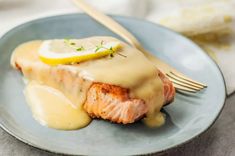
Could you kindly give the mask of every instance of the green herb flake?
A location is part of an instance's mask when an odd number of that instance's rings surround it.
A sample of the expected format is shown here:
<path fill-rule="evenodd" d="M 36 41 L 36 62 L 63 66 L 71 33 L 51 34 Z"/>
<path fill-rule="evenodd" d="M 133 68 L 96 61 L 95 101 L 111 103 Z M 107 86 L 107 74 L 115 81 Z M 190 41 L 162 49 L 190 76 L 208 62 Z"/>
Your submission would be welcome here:
<path fill-rule="evenodd" d="M 100 51 L 100 47 L 96 47 L 95 51 L 96 53 L 99 49 Z"/>
<path fill-rule="evenodd" d="M 82 46 L 78 48 L 77 47 L 76 51 L 82 51 L 86 49 Z"/>
<path fill-rule="evenodd" d="M 118 55 L 126 58 L 127 56 L 122 54 L 118 52 L 117 53 Z"/>

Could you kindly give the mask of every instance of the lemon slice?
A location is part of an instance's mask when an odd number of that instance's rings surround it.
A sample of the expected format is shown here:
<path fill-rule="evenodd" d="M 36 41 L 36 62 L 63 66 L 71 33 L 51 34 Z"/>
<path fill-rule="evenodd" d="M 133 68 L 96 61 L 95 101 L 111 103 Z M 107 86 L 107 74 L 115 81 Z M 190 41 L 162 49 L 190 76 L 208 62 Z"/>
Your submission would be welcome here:
<path fill-rule="evenodd" d="M 50 65 L 67 64 L 71 64 L 80 62 L 92 59 L 94 59 L 106 56 L 112 54 L 117 51 L 120 47 L 120 42 L 113 42 L 115 41 L 105 43 L 97 49 L 96 45 L 93 46 L 87 49 L 84 49 L 83 47 L 78 50 L 74 48 L 75 46 L 68 45 L 61 40 L 44 40 L 39 49 L 39 57 L 41 60 L 43 62 Z M 56 44 L 54 43 L 57 42 Z"/>

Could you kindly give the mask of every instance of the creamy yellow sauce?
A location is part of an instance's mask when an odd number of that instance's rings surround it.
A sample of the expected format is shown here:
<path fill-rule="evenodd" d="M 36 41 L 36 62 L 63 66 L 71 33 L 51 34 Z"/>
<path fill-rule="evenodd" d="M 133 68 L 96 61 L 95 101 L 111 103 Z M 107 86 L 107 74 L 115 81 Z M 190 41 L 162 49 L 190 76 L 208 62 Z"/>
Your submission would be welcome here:
<path fill-rule="evenodd" d="M 68 130 L 77 129 L 84 127 L 88 124 L 89 124 L 91 120 L 87 113 L 82 110 L 84 109 L 80 106 L 78 107 L 74 107 L 73 103 L 64 96 L 64 94 L 59 91 L 58 90 L 48 86 L 40 84 L 36 81 L 32 81 L 27 84 L 27 85 L 24 92 L 27 102 L 29 105 L 33 113 L 34 118 L 38 121 L 43 125 L 53 128 L 58 129 Z"/>
<path fill-rule="evenodd" d="M 151 127 L 158 126 L 164 123 L 164 118 L 160 111 L 164 103 L 163 88 L 162 82 L 158 76 L 158 72 L 154 64 L 147 59 L 143 54 L 143 53 L 135 49 L 120 41 L 122 47 L 119 52 L 127 57 L 120 56 L 116 53 L 114 57 L 104 57 L 100 59 L 92 60 L 77 64 L 78 65 L 59 65 L 55 67 L 47 65 L 41 62 L 37 54 L 37 53 L 42 41 L 30 41 L 32 42 L 25 43 L 16 48 L 11 60 L 13 67 L 15 61 L 19 62 L 24 66 L 23 73 L 29 80 L 34 80 L 47 86 L 53 87 L 61 92 L 72 102 L 73 108 L 79 108 L 81 112 L 86 113 L 81 109 L 86 98 L 86 94 L 92 82 L 100 82 L 120 86 L 124 88 L 128 88 L 130 91 L 131 98 L 138 98 L 143 99 L 148 106 L 149 110 L 146 118 L 144 122 Z M 117 41 L 117 39 L 109 37 L 94 37 L 80 40 L 73 40 L 79 47 L 79 44 L 86 48 L 94 47 L 99 44 L 102 39 L 104 42 L 113 41 Z M 43 107 L 51 104 L 51 100 L 42 100 L 39 97 L 37 100 L 41 100 L 40 102 L 31 102 L 31 107 L 35 117 L 35 111 L 33 108 L 36 103 L 45 104 L 41 107 L 48 115 L 54 112 L 59 112 L 62 110 L 52 105 L 53 109 L 48 109 L 52 107 Z M 59 51 L 66 47 L 61 46 L 63 40 L 59 40 L 53 43 L 57 45 L 55 50 Z M 63 107 L 66 105 L 61 103 L 61 108 L 69 110 L 66 111 L 73 111 L 71 107 Z M 50 123 L 50 127 L 55 127 L 57 121 L 51 120 Z M 45 95 L 49 93 L 45 89 L 43 95 L 49 97 L 53 95 Z M 60 74 L 63 75 L 63 79 L 60 79 L 55 76 Z M 70 74 L 74 74 L 75 79 L 71 78 Z M 68 115 L 67 119 L 74 118 Z M 65 126 L 61 129 L 70 129 Z M 41 116 L 38 116 L 37 120 L 40 120 Z M 41 88 L 39 92 L 43 92 Z M 89 122 L 87 119 L 87 125 Z"/>

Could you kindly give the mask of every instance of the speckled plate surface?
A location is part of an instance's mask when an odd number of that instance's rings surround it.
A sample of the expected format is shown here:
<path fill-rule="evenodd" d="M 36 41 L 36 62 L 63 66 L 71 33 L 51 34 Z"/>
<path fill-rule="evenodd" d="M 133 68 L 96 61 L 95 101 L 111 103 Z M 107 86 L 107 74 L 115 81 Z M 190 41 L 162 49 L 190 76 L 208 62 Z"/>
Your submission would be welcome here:
<path fill-rule="evenodd" d="M 30 40 L 41 39 L 66 38 L 82 38 L 91 36 L 104 35 L 117 36 L 101 25 L 96 22 L 86 15 L 82 14 L 71 14 L 51 17 L 35 20 L 16 27 L 3 36 L 0 40 L 0 124 L 2 128 L 17 138 L 33 146 L 46 150 L 59 153 L 71 154 L 94 155 L 119 155 L 142 154 L 153 153 L 163 151 L 186 142 L 202 133 L 210 127 L 216 119 L 223 107 L 225 98 L 225 89 L 223 77 L 214 62 L 197 46 L 187 39 L 167 29 L 145 21 L 134 19 L 114 16 L 114 18 L 134 34 L 142 43 L 145 47 L 156 55 L 186 74 L 197 80 L 207 84 L 209 87 L 205 90 L 193 95 L 189 95 L 177 94 L 174 102 L 163 109 L 167 116 L 166 124 L 160 128 L 152 129 L 148 128 L 140 122 L 129 125 L 122 125 L 114 124 L 101 120 L 95 120 L 88 126 L 80 130 L 68 131 L 64 131 L 56 130 L 41 126 L 32 118 L 31 113 L 24 99 L 23 92 L 24 85 L 20 73 L 12 69 L 9 64 L 12 50 L 19 44 Z"/>

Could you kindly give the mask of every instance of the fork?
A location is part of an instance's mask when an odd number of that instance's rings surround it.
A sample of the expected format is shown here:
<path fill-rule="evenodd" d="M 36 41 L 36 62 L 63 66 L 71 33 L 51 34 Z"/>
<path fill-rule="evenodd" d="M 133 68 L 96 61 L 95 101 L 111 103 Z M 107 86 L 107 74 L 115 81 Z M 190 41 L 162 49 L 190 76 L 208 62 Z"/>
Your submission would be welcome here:
<path fill-rule="evenodd" d="M 163 73 L 171 80 L 174 86 L 177 90 L 195 93 L 196 92 L 208 87 L 204 84 L 196 81 L 188 77 L 177 70 L 158 58 L 154 56 L 144 48 L 134 35 L 133 35 L 126 29 L 110 17 L 97 10 L 93 7 L 88 4 L 83 0 L 73 0 L 76 6 L 83 10 L 85 12 L 97 21 L 102 24 L 121 37 L 134 47 L 143 52 L 148 59 L 152 62 L 159 68 L 160 68 Z"/>

